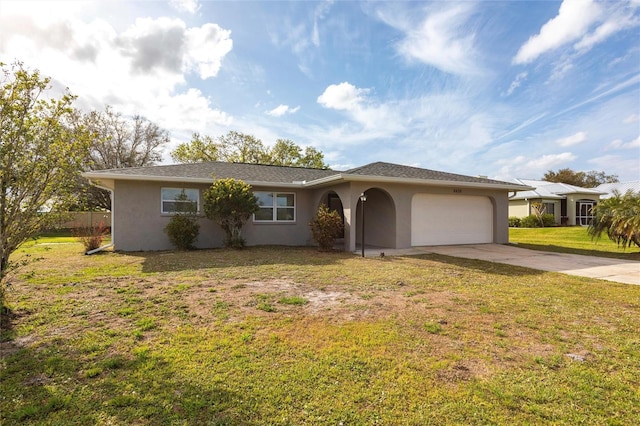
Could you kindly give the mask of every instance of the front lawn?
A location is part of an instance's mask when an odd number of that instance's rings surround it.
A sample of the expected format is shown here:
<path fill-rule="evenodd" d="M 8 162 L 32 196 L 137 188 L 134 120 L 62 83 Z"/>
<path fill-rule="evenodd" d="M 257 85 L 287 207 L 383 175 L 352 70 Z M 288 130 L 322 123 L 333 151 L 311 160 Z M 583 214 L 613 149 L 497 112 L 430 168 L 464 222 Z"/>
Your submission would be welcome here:
<path fill-rule="evenodd" d="M 537 250 L 578 254 L 594 256 L 617 258 L 629 260 L 640 260 L 640 248 L 633 246 L 629 248 L 624 248 L 618 247 L 616 243 L 611 241 L 605 234 L 598 240 L 594 240 L 588 235 L 586 227 L 575 226 L 569 227 L 525 228 L 509 228 L 509 241 L 521 247 Z"/>
<path fill-rule="evenodd" d="M 362 259 L 349 253 L 328 254 L 305 248 L 262 247 L 239 251 L 225 250 L 83 255 L 80 244 L 46 244 L 44 240 L 21 251 L 39 259 L 13 276 L 10 302 L 13 312 L 2 324 L 0 423 L 4 425 L 42 424 L 153 425 L 280 425 L 569 424 L 634 424 L 640 416 L 640 286 L 625 285 L 490 263 L 432 255 Z"/>

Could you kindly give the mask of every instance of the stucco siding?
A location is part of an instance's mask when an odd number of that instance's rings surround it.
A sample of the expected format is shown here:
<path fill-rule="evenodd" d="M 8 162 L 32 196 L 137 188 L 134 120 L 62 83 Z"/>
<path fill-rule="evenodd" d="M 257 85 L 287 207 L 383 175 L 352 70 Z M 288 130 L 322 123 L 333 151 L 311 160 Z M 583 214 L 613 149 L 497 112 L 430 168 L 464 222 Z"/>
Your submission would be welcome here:
<path fill-rule="evenodd" d="M 178 187 L 175 183 L 132 181 L 117 181 L 115 189 L 114 210 L 114 242 L 116 250 L 127 251 L 169 250 L 174 248 L 164 230 L 171 218 L 170 214 L 161 214 L 161 189 L 168 187 Z M 311 200 L 309 191 L 297 191 L 281 190 L 265 187 L 254 187 L 254 191 L 290 192 L 295 194 L 296 220 L 291 223 L 257 223 L 250 219 L 243 228 L 242 233 L 248 245 L 266 245 L 270 244 L 287 245 L 308 245 L 312 243 L 309 224 L 315 210 L 310 207 Z M 198 239 L 194 245 L 198 248 L 210 248 L 221 247 L 224 237 L 224 232 L 217 224 L 203 216 L 203 192 L 210 186 L 206 185 L 186 184 L 185 188 L 198 188 L 200 193 L 200 231 Z"/>
<path fill-rule="evenodd" d="M 576 194 L 571 194 L 567 196 L 567 207 L 568 225 L 577 225 L 576 218 L 577 213 L 576 208 L 576 202 L 580 200 L 589 200 L 593 201 L 597 204 L 599 201 L 599 195 L 583 194 L 578 193 Z"/>
<path fill-rule="evenodd" d="M 359 217 L 356 213 L 359 201 L 357 196 L 362 192 L 368 192 L 373 188 L 379 189 L 390 195 L 395 209 L 395 246 L 389 248 L 406 248 L 411 247 L 411 204 L 414 195 L 422 193 L 429 194 L 437 194 L 461 196 L 471 195 L 488 197 L 492 203 L 494 209 L 493 242 L 500 244 L 508 243 L 508 191 L 447 187 L 434 187 L 418 185 L 410 185 L 379 183 L 364 183 L 356 182 L 351 184 L 350 190 L 345 192 L 352 194 L 350 198 L 350 208 L 354 211 L 351 215 L 351 223 L 358 223 Z M 346 250 L 354 251 L 360 236 L 352 226 L 349 241 L 345 241 Z M 375 241 L 376 235 L 370 235 L 378 230 L 365 226 L 366 241 Z M 365 208 L 365 212 L 371 211 L 374 215 L 375 213 L 368 204 Z M 385 229 L 380 232 L 387 232 Z"/>
<path fill-rule="evenodd" d="M 135 181 L 117 181 L 115 185 L 114 198 L 114 242 L 116 250 L 127 251 L 167 250 L 174 248 L 164 230 L 165 226 L 169 223 L 171 215 L 161 213 L 161 188 L 166 187 L 176 187 L 176 183 L 166 183 Z M 206 248 L 219 246 L 224 234 L 217 224 L 202 216 L 199 218 L 200 230 L 199 237 L 194 245 L 199 248 Z M 202 193 L 208 186 L 189 184 L 184 187 L 200 189 L 200 208 L 202 211 Z"/>
<path fill-rule="evenodd" d="M 530 212 L 529 201 L 525 200 L 510 200 L 508 209 L 509 213 L 509 217 L 516 217 L 521 218 L 529 216 Z"/>
<path fill-rule="evenodd" d="M 420 185 L 405 185 L 392 183 L 351 182 L 334 186 L 327 186 L 321 189 L 296 189 L 288 190 L 266 187 L 253 187 L 254 191 L 286 192 L 295 194 L 296 217 L 294 222 L 281 223 L 277 222 L 259 223 L 250 219 L 243 228 L 243 235 L 248 245 L 286 245 L 301 246 L 314 244 L 308 224 L 316 213 L 320 197 L 328 191 L 335 191 L 342 203 L 345 220 L 345 250 L 354 251 L 361 238 L 360 232 L 359 195 L 363 192 L 368 193 L 365 205 L 365 232 L 367 245 L 391 248 L 411 248 L 411 205 L 414 194 L 443 194 L 457 197 L 474 196 L 488 197 L 493 206 L 493 243 L 508 243 L 508 223 L 509 209 L 507 191 L 446 187 L 432 187 Z M 118 180 L 114 184 L 114 241 L 116 250 L 128 251 L 165 250 L 174 249 L 164 230 L 172 215 L 161 213 L 161 188 L 166 187 L 178 187 L 175 183 Z M 225 233 L 212 221 L 201 215 L 199 222 L 201 227 L 196 247 L 201 248 L 221 247 Z M 200 210 L 203 203 L 203 193 L 209 186 L 202 184 L 188 184 L 184 187 L 200 189 Z"/>

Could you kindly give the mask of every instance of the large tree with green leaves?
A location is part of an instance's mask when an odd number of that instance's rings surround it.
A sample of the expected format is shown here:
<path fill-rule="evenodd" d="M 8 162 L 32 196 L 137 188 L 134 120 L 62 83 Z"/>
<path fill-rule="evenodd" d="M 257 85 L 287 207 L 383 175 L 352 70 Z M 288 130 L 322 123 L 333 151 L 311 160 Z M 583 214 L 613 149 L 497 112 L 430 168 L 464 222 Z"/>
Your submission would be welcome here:
<path fill-rule="evenodd" d="M 75 184 L 88 150 L 88 136 L 82 127 L 77 127 L 72 119 L 74 97 L 67 92 L 58 97 L 50 91 L 50 79 L 42 77 L 38 71 L 29 71 L 20 62 L 10 66 L 0 63 L 0 218 L 0 282 L 4 279 L 10 267 L 10 255 L 26 240 L 53 226 L 61 218 L 54 213 L 66 210 L 67 206 L 74 201 Z"/>
<path fill-rule="evenodd" d="M 634 244 L 640 248 L 640 194 L 629 191 L 623 195 L 616 191 L 612 197 L 602 200 L 592 209 L 593 218 L 587 232 L 595 239 L 599 239 L 604 232 L 609 238 L 620 246 L 629 247 Z"/>
<path fill-rule="evenodd" d="M 161 128 L 156 124 L 139 115 L 128 118 L 107 106 L 104 111 L 95 111 L 85 114 L 76 111 L 75 116 L 76 121 L 87 129 L 91 135 L 91 142 L 87 157 L 84 161 L 84 170 L 98 170 L 133 167 L 140 167 L 152 165 L 161 160 L 162 149 L 169 141 L 169 133 Z M 110 210 L 111 206 L 110 192 L 88 184 L 85 179 L 81 179 L 78 191 L 81 197 L 80 204 L 88 209 L 99 208 Z"/>
<path fill-rule="evenodd" d="M 289 139 L 278 139 L 273 147 L 269 148 L 264 145 L 261 140 L 250 135 L 230 130 L 227 134 L 215 139 L 209 136 L 202 136 L 198 133 L 194 133 L 190 142 L 181 144 L 170 154 L 176 162 L 187 163 L 214 161 L 219 161 L 301 167 L 327 169 L 322 152 L 312 147 L 308 147 L 304 149 Z"/>
<path fill-rule="evenodd" d="M 551 170 L 547 171 L 543 177 L 543 181 L 563 183 L 586 188 L 593 188 L 604 183 L 614 183 L 618 182 L 618 175 L 608 175 L 604 172 L 600 171 L 590 171 L 586 172 L 580 171 L 575 171 L 569 168 L 563 168 L 555 172 Z"/>
<path fill-rule="evenodd" d="M 228 247 L 242 248 L 246 241 L 242 238 L 241 231 L 244 224 L 259 208 L 257 198 L 253 193 L 250 186 L 243 181 L 230 178 L 216 180 L 204 194 L 204 209 L 206 217 L 213 220 L 220 225 L 226 234 L 224 245 Z"/>

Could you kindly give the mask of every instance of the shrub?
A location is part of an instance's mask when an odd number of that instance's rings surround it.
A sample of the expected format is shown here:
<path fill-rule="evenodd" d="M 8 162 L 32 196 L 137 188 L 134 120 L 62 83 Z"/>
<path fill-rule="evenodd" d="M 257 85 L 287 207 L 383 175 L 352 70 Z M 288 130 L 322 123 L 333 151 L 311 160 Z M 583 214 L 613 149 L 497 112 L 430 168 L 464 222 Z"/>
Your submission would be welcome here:
<path fill-rule="evenodd" d="M 219 224 L 224 231 L 226 236 L 223 242 L 225 246 L 239 249 L 245 246 L 245 241 L 241 235 L 241 230 L 244 224 L 253 214 L 259 210 L 258 200 L 251 190 L 251 186 L 243 181 L 229 178 L 216 180 L 204 194 L 205 201 L 204 208 L 206 216 Z"/>
<path fill-rule="evenodd" d="M 337 235 L 343 234 L 343 225 L 341 216 L 337 211 L 329 209 L 326 205 L 322 204 L 319 208 L 316 216 L 310 223 L 313 238 L 318 244 L 321 251 L 332 251 Z"/>
<path fill-rule="evenodd" d="M 554 214 L 543 214 L 540 216 L 533 214 L 520 219 L 520 226 L 526 228 L 534 228 L 554 226 L 556 225 L 555 218 Z"/>
<path fill-rule="evenodd" d="M 521 225 L 521 219 L 518 217 L 509 217 L 508 219 L 509 227 L 520 227 Z"/>
<path fill-rule="evenodd" d="M 188 250 L 193 248 L 193 244 L 198 238 L 200 226 L 198 223 L 197 210 L 197 204 L 194 202 L 183 203 L 190 200 L 184 191 L 181 193 L 176 196 L 176 201 L 181 201 L 184 206 L 182 211 L 176 211 L 164 229 L 173 245 L 182 250 Z"/>
<path fill-rule="evenodd" d="M 85 253 L 98 248 L 101 247 L 105 237 L 110 231 L 109 227 L 105 225 L 104 220 L 97 224 L 98 225 L 93 224 L 89 226 L 81 226 L 73 228 L 72 232 L 75 237 L 77 237 L 79 241 L 83 243 L 85 249 Z"/>
<path fill-rule="evenodd" d="M 193 248 L 193 245 L 198 238 L 200 226 L 197 221 L 197 216 L 194 214 L 184 214 L 178 213 L 171 217 L 170 221 L 164 229 L 173 245 L 179 249 L 184 250 L 188 250 Z"/>
<path fill-rule="evenodd" d="M 542 217 L 542 219 L 544 227 L 551 227 L 556 225 L 555 215 L 553 214 L 543 214 Z"/>
<path fill-rule="evenodd" d="M 530 215 L 521 219 L 521 227 L 528 228 L 536 228 L 541 227 L 540 221 L 539 221 L 537 216 L 535 215 Z"/>

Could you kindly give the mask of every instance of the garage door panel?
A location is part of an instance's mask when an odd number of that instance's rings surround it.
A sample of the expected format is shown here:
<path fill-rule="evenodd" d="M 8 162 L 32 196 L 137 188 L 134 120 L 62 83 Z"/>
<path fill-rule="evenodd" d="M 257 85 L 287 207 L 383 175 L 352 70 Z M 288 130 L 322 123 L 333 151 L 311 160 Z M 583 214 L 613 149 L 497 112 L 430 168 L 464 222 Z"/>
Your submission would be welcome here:
<path fill-rule="evenodd" d="M 493 241 L 493 205 L 488 197 L 480 196 L 459 196 L 431 194 L 415 194 L 412 200 L 412 208 L 411 231 L 413 246 L 430 245 L 465 244 L 490 243 Z"/>

